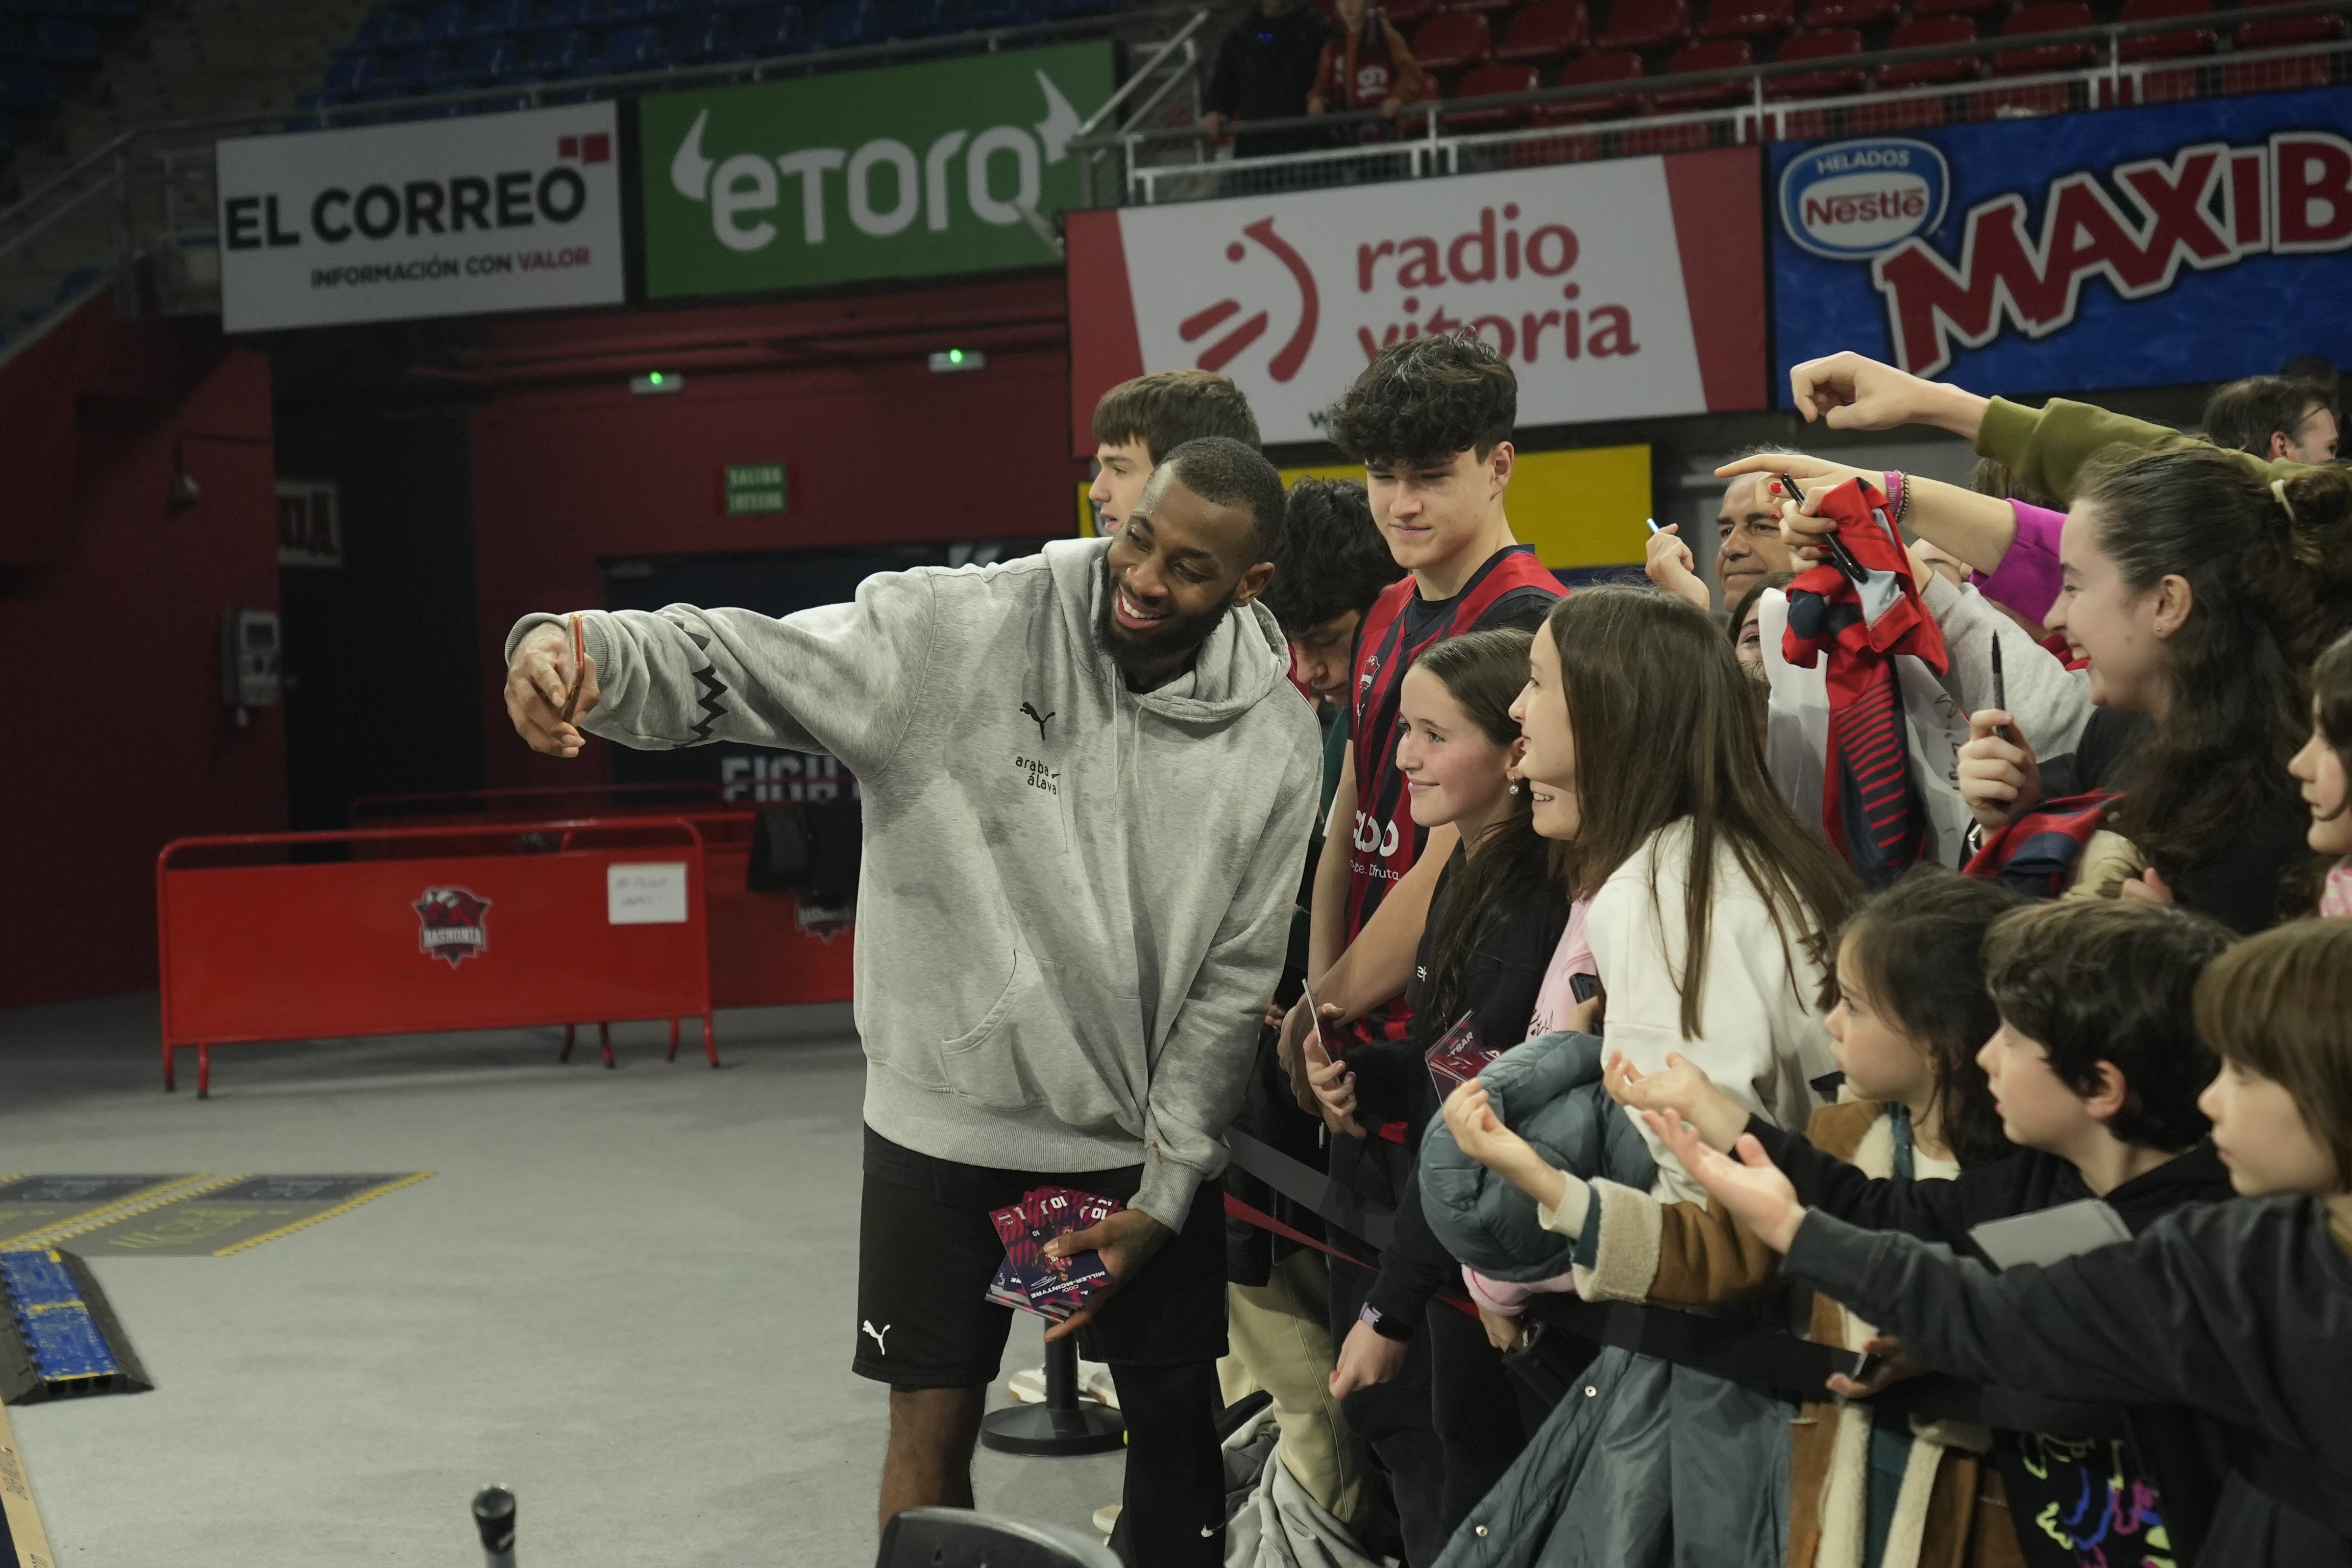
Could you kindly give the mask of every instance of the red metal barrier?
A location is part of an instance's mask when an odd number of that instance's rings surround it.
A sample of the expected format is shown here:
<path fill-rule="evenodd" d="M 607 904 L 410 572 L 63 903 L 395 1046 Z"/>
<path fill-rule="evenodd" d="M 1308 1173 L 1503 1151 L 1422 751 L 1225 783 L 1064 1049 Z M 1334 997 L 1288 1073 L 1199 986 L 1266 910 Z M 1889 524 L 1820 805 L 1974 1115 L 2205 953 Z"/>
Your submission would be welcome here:
<path fill-rule="evenodd" d="M 545 839 L 548 818 L 588 804 L 604 818 L 644 809 L 691 820 L 701 833 L 705 843 L 712 1005 L 728 1008 L 847 1001 L 853 996 L 854 932 L 814 924 L 790 894 L 755 891 L 747 886 L 755 809 L 721 805 L 719 786 L 703 782 L 673 784 L 554 786 L 360 797 L 352 806 L 353 826 L 429 822 L 433 831 L 503 823 L 518 847 Z M 369 846 L 370 858 L 404 858 L 439 854 L 446 847 L 429 836 Z M 701 799 L 709 805 L 676 803 Z"/>
<path fill-rule="evenodd" d="M 715 1068 L 704 840 L 686 818 L 623 817 L 540 824 L 554 842 L 543 852 L 517 853 L 510 824 L 187 838 L 165 846 L 157 868 L 164 1086 L 173 1088 L 175 1050 L 198 1050 L 199 1096 L 208 1092 L 210 1047 L 226 1043 L 668 1018 L 675 1057 L 677 1017 L 700 1017 L 707 1058 Z M 431 858 L 399 857 L 407 841 L 432 840 Z"/>

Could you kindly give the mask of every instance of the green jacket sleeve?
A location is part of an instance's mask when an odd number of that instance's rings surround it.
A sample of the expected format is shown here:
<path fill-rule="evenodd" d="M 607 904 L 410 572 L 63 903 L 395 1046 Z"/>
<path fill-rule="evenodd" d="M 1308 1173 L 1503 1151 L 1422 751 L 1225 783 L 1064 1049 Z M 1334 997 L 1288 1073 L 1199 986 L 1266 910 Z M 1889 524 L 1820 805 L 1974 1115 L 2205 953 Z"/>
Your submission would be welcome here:
<path fill-rule="evenodd" d="M 2114 446 L 2147 452 L 2203 443 L 2165 426 L 2136 419 L 2091 405 L 2056 398 L 2039 410 L 1994 396 L 1985 413 L 1975 450 L 2007 466 L 2021 488 L 2071 505 L 2080 470 L 2093 457 Z M 2305 465 L 2290 462 L 2266 462 L 2250 454 L 2236 454 L 2266 481 L 2289 477 Z"/>

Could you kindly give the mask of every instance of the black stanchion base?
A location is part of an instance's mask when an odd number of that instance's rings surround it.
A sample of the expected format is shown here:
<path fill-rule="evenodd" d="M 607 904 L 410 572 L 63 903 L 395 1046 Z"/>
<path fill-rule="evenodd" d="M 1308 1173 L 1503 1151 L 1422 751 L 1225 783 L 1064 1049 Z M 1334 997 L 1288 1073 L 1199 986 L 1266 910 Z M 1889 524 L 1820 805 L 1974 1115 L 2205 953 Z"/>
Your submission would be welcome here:
<path fill-rule="evenodd" d="M 1124 1442 L 1124 1420 L 1118 1413 L 1091 1402 L 1081 1402 L 1077 1409 L 1058 1410 L 1047 1405 L 1022 1405 L 998 1411 L 984 1417 L 979 1441 L 993 1451 L 1036 1457 L 1070 1457 L 1117 1450 Z"/>

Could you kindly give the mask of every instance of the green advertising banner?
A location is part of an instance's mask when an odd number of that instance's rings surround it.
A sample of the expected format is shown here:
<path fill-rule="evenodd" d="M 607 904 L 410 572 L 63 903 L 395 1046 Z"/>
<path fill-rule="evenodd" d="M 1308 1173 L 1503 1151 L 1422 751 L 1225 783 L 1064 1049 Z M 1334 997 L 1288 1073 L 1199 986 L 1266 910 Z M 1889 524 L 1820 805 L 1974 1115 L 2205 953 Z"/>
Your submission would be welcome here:
<path fill-rule="evenodd" d="M 1100 41 L 646 98 L 639 107 L 646 293 L 659 299 L 1050 265 L 1059 261 L 1045 218 L 1077 199 L 1077 163 L 1066 145 L 1113 90 L 1112 45 Z"/>

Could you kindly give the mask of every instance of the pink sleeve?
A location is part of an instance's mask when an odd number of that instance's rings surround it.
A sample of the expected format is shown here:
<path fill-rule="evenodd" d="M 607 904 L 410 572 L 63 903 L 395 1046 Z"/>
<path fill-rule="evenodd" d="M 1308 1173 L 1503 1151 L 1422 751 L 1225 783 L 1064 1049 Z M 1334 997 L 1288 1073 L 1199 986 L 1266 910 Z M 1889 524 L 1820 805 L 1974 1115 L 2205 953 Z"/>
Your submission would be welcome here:
<path fill-rule="evenodd" d="M 1529 1282 L 1499 1281 L 1463 1265 L 1461 1271 L 1472 1300 L 1502 1316 L 1518 1317 L 1527 1300 L 1537 1293 L 1574 1293 L 1575 1288 L 1571 1272 Z"/>
<path fill-rule="evenodd" d="M 2016 523 L 2015 539 L 1997 567 L 1990 573 L 1973 572 L 1970 581 L 1987 598 L 2006 605 L 2039 624 L 2055 602 L 2060 588 L 2059 536 L 2065 517 L 2063 513 L 2013 500 L 2010 502 Z"/>

